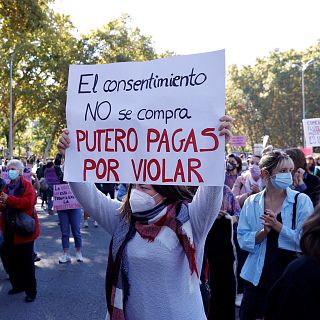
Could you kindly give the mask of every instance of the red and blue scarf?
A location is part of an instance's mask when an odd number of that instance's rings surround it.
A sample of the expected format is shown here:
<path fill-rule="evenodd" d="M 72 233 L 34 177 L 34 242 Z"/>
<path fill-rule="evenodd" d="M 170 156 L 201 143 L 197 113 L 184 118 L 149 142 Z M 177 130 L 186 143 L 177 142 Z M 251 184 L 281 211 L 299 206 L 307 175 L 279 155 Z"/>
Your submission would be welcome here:
<path fill-rule="evenodd" d="M 106 295 L 109 314 L 111 320 L 125 320 L 125 304 L 130 293 L 130 280 L 128 276 L 128 266 L 126 248 L 128 243 L 134 236 L 138 232 L 140 236 L 150 242 L 153 242 L 159 234 L 163 227 L 169 227 L 175 233 L 179 240 L 180 244 L 183 248 L 189 263 L 191 274 L 195 273 L 198 278 L 199 278 L 196 262 L 195 248 L 192 235 L 188 206 L 186 201 L 167 205 L 161 204 L 151 210 L 147 211 L 142 214 L 136 215 L 132 214 L 132 218 L 130 224 L 123 219 L 121 220 L 114 234 L 110 243 L 108 263 L 106 275 Z M 166 213 L 155 222 L 153 223 L 155 217 L 166 209 Z"/>

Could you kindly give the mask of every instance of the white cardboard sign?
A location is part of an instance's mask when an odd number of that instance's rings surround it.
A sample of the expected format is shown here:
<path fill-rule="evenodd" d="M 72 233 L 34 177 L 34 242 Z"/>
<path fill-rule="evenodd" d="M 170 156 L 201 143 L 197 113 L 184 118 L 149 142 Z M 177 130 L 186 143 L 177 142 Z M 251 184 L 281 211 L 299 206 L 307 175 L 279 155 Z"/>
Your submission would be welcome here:
<path fill-rule="evenodd" d="M 306 146 L 315 147 L 320 146 L 320 118 L 314 118 L 310 119 L 303 119 L 303 126 L 306 143 Z"/>
<path fill-rule="evenodd" d="M 225 63 L 224 50 L 213 52 L 184 56 L 177 56 L 145 62 L 129 62 L 98 65 L 70 65 L 66 111 L 68 128 L 71 144 L 66 153 L 64 176 L 66 181 L 116 182 L 129 183 L 192 185 L 224 185 L 224 158 L 225 140 L 218 134 L 219 118 L 225 114 Z"/>

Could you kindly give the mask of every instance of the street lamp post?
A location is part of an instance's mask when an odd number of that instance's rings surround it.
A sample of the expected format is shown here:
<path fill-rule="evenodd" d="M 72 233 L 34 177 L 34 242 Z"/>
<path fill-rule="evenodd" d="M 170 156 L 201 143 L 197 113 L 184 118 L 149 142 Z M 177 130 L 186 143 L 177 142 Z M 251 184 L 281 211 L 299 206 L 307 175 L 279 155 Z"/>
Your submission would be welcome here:
<path fill-rule="evenodd" d="M 19 44 L 21 45 L 17 45 L 13 50 L 10 61 L 10 94 L 10 116 L 9 122 L 10 120 L 9 129 L 9 158 L 11 159 L 13 156 L 13 96 L 12 92 L 13 72 L 13 65 L 14 57 L 18 49 L 25 45 L 26 44 Z M 30 43 L 33 45 L 38 45 L 41 43 L 38 41 L 34 41 Z"/>
<path fill-rule="evenodd" d="M 301 65 L 293 64 L 293 67 L 299 67 L 301 71 L 301 84 L 302 102 L 302 120 L 304 120 L 306 116 L 305 99 L 305 91 L 304 76 L 305 72 L 308 67 L 316 62 L 316 60 L 312 59 Z M 306 144 L 304 133 L 302 129 L 303 139 L 303 145 L 305 148 Z"/>

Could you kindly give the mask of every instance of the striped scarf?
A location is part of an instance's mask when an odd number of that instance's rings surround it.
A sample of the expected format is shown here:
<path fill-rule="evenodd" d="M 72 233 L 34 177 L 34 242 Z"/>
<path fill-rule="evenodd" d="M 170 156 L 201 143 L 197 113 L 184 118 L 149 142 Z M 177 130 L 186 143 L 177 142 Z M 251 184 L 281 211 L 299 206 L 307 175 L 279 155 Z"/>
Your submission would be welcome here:
<path fill-rule="evenodd" d="M 108 265 L 106 275 L 106 295 L 109 314 L 111 320 L 125 320 L 124 307 L 129 295 L 130 283 L 128 276 L 128 265 L 126 249 L 127 244 L 134 236 L 138 232 L 140 236 L 150 242 L 153 242 L 159 234 L 163 227 L 168 227 L 173 230 L 178 238 L 180 243 L 183 248 L 188 260 L 191 274 L 195 273 L 199 279 L 199 275 L 196 263 L 195 248 L 194 246 L 187 202 L 182 202 L 168 205 L 161 204 L 149 211 L 144 212 L 144 215 L 136 216 L 132 214 L 132 220 L 130 224 L 126 222 L 122 218 L 114 234 L 110 243 Z M 166 209 L 166 213 L 154 223 L 152 222 L 157 215 Z"/>

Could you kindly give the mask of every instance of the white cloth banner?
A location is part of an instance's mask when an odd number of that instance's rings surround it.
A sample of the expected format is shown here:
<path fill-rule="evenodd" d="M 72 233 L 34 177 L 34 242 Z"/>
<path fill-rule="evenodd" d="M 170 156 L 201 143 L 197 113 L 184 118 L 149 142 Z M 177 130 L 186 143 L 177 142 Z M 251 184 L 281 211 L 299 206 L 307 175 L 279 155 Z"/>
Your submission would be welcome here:
<path fill-rule="evenodd" d="M 320 146 L 320 118 L 314 118 L 310 119 L 303 119 L 303 126 L 306 144 L 306 146 L 315 147 Z"/>
<path fill-rule="evenodd" d="M 225 140 L 218 134 L 219 118 L 225 114 L 225 63 L 224 50 L 207 53 L 183 56 L 177 56 L 145 62 L 128 62 L 98 65 L 70 65 L 66 110 L 67 118 L 67 125 L 71 142 L 66 154 L 64 177 L 66 181 L 116 182 L 129 183 L 202 185 L 224 185 L 224 160 Z"/>

